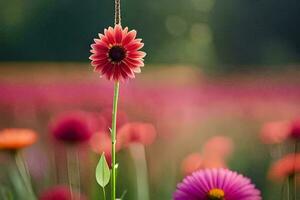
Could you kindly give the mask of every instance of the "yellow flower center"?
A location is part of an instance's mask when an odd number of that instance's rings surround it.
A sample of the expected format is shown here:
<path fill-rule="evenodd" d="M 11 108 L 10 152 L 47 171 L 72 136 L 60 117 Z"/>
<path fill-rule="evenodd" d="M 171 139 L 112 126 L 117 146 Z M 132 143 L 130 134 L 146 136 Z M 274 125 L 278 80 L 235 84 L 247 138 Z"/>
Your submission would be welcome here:
<path fill-rule="evenodd" d="M 225 200 L 225 194 L 223 190 L 222 189 L 214 188 L 215 189 L 211 189 L 208 193 L 208 199 L 211 200 Z"/>

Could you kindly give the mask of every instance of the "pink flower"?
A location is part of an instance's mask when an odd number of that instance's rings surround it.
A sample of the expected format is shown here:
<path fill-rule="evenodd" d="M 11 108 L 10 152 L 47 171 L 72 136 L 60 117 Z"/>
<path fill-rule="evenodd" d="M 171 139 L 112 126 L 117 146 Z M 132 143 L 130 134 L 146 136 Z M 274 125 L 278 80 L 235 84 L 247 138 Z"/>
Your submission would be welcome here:
<path fill-rule="evenodd" d="M 203 162 L 203 169 L 209 168 L 207 169 L 218 168 L 227 168 L 227 163 L 225 159 L 220 157 L 216 157 L 218 156 L 214 157 L 204 157 Z"/>
<path fill-rule="evenodd" d="M 110 133 L 108 132 L 97 132 L 95 133 L 94 133 L 90 141 L 90 144 L 91 148 L 95 153 L 100 154 L 105 153 L 105 156 L 108 164 L 110 165 L 111 163 L 111 140 Z M 116 144 L 116 151 L 122 150 L 121 149 L 121 143 L 118 141 Z"/>
<path fill-rule="evenodd" d="M 196 171 L 200 169 L 204 169 L 221 168 L 227 168 L 226 162 L 225 159 L 218 156 L 214 156 L 210 157 L 206 155 L 204 155 L 204 156 L 199 153 L 193 153 L 189 155 L 182 161 L 182 171 L 184 175 L 189 175 Z"/>
<path fill-rule="evenodd" d="M 141 39 L 136 39 L 136 31 L 134 30 L 128 32 L 128 28 L 127 27 L 123 29 L 121 25 L 115 25 L 115 28 L 110 27 L 104 30 L 104 35 L 99 34 L 99 39 L 94 39 L 95 43 L 91 45 L 91 51 L 92 55 L 90 57 L 91 63 L 95 70 L 101 74 L 101 76 L 105 76 L 109 80 L 116 80 L 114 81 L 125 80 L 135 77 L 134 73 L 140 73 L 141 69 L 140 68 L 144 66 L 144 61 L 143 59 L 147 54 L 139 50 L 144 46 Z"/>
<path fill-rule="evenodd" d="M 290 136 L 295 139 L 300 139 L 300 119 L 296 119 L 298 120 L 294 120 L 291 125 Z"/>
<path fill-rule="evenodd" d="M 182 162 L 182 171 L 184 175 L 189 175 L 198 170 L 203 168 L 203 161 L 202 157 L 200 153 L 195 153 L 188 155 Z"/>
<path fill-rule="evenodd" d="M 229 156 L 233 151 L 233 142 L 231 138 L 223 136 L 215 136 L 213 137 L 208 139 L 205 143 L 203 147 L 203 152 L 204 156 L 221 158 L 223 159 Z"/>
<path fill-rule="evenodd" d="M 285 178 L 293 174 L 298 173 L 300 172 L 300 155 L 299 153 L 297 154 L 290 154 L 285 156 L 276 162 L 272 165 L 269 171 L 269 179 L 281 181 L 285 179 Z"/>
<path fill-rule="evenodd" d="M 235 172 L 225 169 L 207 169 L 205 170 L 200 170 L 185 178 L 182 182 L 177 185 L 177 189 L 173 196 L 173 200 L 261 200 L 262 198 L 260 193 L 251 182 L 251 180 Z"/>
<path fill-rule="evenodd" d="M 75 111 L 77 112 L 70 112 L 64 113 L 56 117 L 53 121 L 50 126 L 50 130 L 53 136 L 56 140 L 71 144 L 73 144 L 85 142 L 89 140 L 92 135 L 92 132 L 94 128 L 94 123 L 93 125 L 94 120 L 91 116 L 84 112 L 79 112 Z"/>
<path fill-rule="evenodd" d="M 149 123 L 146 123 L 134 122 L 132 123 L 128 123 L 121 127 L 118 133 L 118 141 L 120 141 L 122 145 L 122 146 L 126 147 L 133 143 L 137 143 L 145 145 L 149 145 L 153 143 L 156 137 L 156 131 L 153 125 Z"/>
<path fill-rule="evenodd" d="M 275 121 L 277 122 L 272 122 L 266 123 L 263 127 L 261 131 L 260 137 L 263 143 L 268 144 L 277 144 L 281 143 L 287 139 L 289 133 L 290 127 L 290 123 L 287 121 Z"/>

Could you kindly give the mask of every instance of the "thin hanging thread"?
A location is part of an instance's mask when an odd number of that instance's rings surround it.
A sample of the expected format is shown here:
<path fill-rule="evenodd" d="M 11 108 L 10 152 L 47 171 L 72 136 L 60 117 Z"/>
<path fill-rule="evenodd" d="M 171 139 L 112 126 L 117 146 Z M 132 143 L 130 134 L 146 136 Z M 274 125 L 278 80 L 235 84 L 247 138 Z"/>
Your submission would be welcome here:
<path fill-rule="evenodd" d="M 121 26 L 121 10 L 120 1 L 122 0 L 115 0 L 115 25 L 120 24 Z"/>

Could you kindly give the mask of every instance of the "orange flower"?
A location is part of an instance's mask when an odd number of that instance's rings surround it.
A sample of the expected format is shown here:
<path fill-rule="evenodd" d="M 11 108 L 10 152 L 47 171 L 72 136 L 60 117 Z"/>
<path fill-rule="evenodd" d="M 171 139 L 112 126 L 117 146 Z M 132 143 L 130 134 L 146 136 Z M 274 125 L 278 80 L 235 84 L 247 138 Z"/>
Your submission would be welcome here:
<path fill-rule="evenodd" d="M 110 136 L 108 132 L 101 132 L 101 131 L 93 134 L 91 141 L 90 139 L 90 144 L 92 149 L 95 153 L 102 154 L 104 151 L 106 155 L 111 154 L 111 140 Z M 116 149 L 118 152 L 121 148 L 121 145 L 118 141 L 116 145 Z"/>
<path fill-rule="evenodd" d="M 183 160 L 181 167 L 182 171 L 182 172 L 185 176 L 189 175 L 196 171 L 200 169 L 215 168 L 227 168 L 226 161 L 223 159 L 219 157 L 210 157 L 206 155 L 204 155 L 204 156 L 199 153 L 193 153 L 189 155 Z"/>
<path fill-rule="evenodd" d="M 188 155 L 183 161 L 181 166 L 183 174 L 186 175 L 187 175 L 191 174 L 199 169 L 203 168 L 203 162 L 202 157 L 200 153 L 191 153 L 193 154 Z"/>
<path fill-rule="evenodd" d="M 220 157 L 205 157 L 204 155 L 203 160 L 203 168 L 210 168 L 208 169 L 215 168 L 227 168 L 226 160 Z"/>
<path fill-rule="evenodd" d="M 9 150 L 17 150 L 23 148 L 24 148 L 33 144 L 37 141 L 37 135 L 33 130 L 27 129 L 19 129 L 13 128 L 11 129 L 5 129 L 1 131 L 0 132 L 0 149 Z"/>
<path fill-rule="evenodd" d="M 270 122 L 265 124 L 262 129 L 260 137 L 263 143 L 268 144 L 277 144 L 282 142 L 286 140 L 289 134 L 290 128 L 290 123 L 286 121 L 278 121 L 274 122 Z"/>
<path fill-rule="evenodd" d="M 270 169 L 269 172 L 269 178 L 272 180 L 276 180 L 281 181 L 285 179 L 287 177 L 295 173 L 299 173 L 300 171 L 300 153 L 296 154 L 291 154 L 287 155 L 273 164 Z"/>
<path fill-rule="evenodd" d="M 229 156 L 233 151 L 233 143 L 231 139 L 231 138 L 223 136 L 215 136 L 207 140 L 203 147 L 203 154 L 208 157 L 212 157 L 225 158 Z"/>
<path fill-rule="evenodd" d="M 153 125 L 148 123 L 143 123 L 136 122 L 132 123 L 128 123 L 123 126 L 119 131 L 117 137 L 118 135 L 118 141 L 121 142 L 122 145 L 126 147 L 130 145 L 132 143 L 139 143 L 145 145 L 149 145 L 154 142 L 154 141 L 156 137 L 156 131 Z"/>

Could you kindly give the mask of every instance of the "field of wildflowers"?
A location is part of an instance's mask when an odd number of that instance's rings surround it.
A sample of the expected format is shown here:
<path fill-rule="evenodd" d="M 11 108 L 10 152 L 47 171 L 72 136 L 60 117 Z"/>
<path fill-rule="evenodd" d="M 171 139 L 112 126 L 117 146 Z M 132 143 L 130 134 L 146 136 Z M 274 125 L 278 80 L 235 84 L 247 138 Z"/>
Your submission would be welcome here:
<path fill-rule="evenodd" d="M 90 63 L 68 62 L 0 62 L 0 200 L 169 200 L 298 200 L 300 196 L 299 178 L 300 168 L 300 92 L 299 87 L 300 83 L 298 65 L 288 65 L 288 61 L 278 70 L 267 70 L 263 67 L 259 70 L 236 70 L 226 73 L 221 69 L 218 73 L 208 70 L 210 65 L 217 64 L 212 43 L 220 41 L 217 37 L 213 41 L 213 35 L 207 23 L 193 24 L 189 33 L 193 43 L 180 41 L 186 47 L 179 51 L 172 47 L 176 54 L 191 54 L 194 60 L 203 59 L 207 67 L 184 64 L 147 64 L 147 55 L 142 37 L 138 31 L 122 24 L 121 0 L 114 0 L 114 23 L 109 25 L 102 31 L 96 33 L 90 44 L 89 57 Z M 167 17 L 166 28 L 173 37 L 178 37 L 184 33 L 188 25 L 183 19 L 175 15 Z M 297 61 L 290 50 L 279 45 L 276 51 L 267 50 L 271 59 Z M 211 0 L 200 1 L 194 0 L 191 3 L 197 11 L 207 17 L 217 3 Z M 188 47 L 205 50 L 208 57 L 198 55 Z M 4 40 L 5 54 L 14 48 Z"/>
<path fill-rule="evenodd" d="M 298 73 L 285 72 L 284 77 L 290 77 L 287 84 L 280 74 L 237 74 L 224 77 L 208 77 L 195 68 L 187 66 L 167 66 L 158 70 L 150 66 L 134 81 L 123 83 L 120 88 L 120 97 L 117 127 L 117 159 L 118 165 L 117 192 L 118 198 L 124 193 L 124 199 L 171 199 L 176 190 L 176 186 L 185 177 L 198 170 L 218 168 L 233 170 L 250 178 L 252 183 L 261 191 L 263 199 L 285 199 L 288 192 L 288 178 L 299 170 L 298 158 L 293 156 L 294 146 L 299 130 L 296 120 L 300 111 L 298 103 L 300 99 Z M 1 70 L 0 102 L 1 132 L 0 136 L 1 158 L 1 194 L 3 199 L 23 199 L 24 195 L 34 194 L 34 198 L 45 199 L 70 199 L 70 184 L 73 189 L 73 199 L 80 194 L 80 198 L 91 199 L 103 199 L 103 192 L 95 177 L 95 169 L 102 153 L 105 152 L 107 163 L 111 168 L 111 144 L 109 130 L 111 122 L 111 111 L 113 92 L 111 83 L 91 72 L 87 64 L 32 63 L 16 64 L 4 64 Z M 21 73 L 17 70 L 22 66 L 30 69 Z M 18 169 L 24 171 L 24 162 L 28 173 L 21 175 Z M 106 197 L 110 198 L 110 187 L 106 186 Z M 176 199 L 190 199 L 179 195 Z M 24 176 L 28 182 L 24 186 Z M 15 155 L 19 164 L 16 166 Z M 63 65 L 65 70 L 60 70 Z"/>

